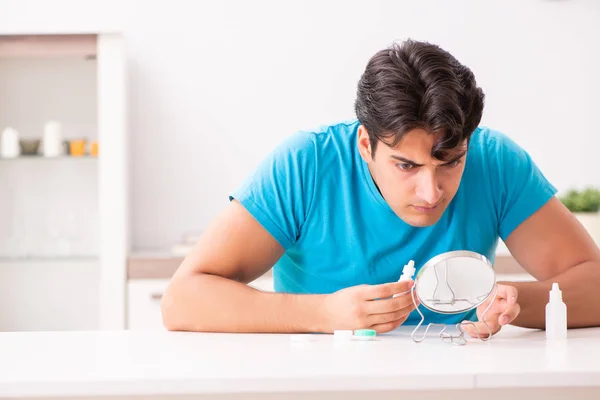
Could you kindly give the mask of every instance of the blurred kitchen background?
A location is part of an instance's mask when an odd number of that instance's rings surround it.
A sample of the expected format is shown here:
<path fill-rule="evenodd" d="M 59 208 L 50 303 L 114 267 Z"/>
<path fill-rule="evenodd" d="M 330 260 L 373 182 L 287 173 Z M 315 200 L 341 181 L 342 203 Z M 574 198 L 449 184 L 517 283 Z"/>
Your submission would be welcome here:
<path fill-rule="evenodd" d="M 0 330 L 160 329 L 159 299 L 168 279 L 205 226 L 227 204 L 227 196 L 277 143 L 295 131 L 354 117 L 353 106 L 357 81 L 371 55 L 396 40 L 411 38 L 438 43 L 472 69 L 487 96 L 483 124 L 505 132 L 525 148 L 564 197 L 572 189 L 600 188 L 598 111 L 600 107 L 600 1 L 592 0 L 331 1 L 327 0 L 277 1 L 272 0 L 151 1 L 0 0 L 0 309 Z M 596 194 L 589 192 L 583 196 L 572 195 L 569 205 L 598 241 L 599 231 Z M 529 279 L 500 245 L 497 262 L 499 272 L 520 279 Z M 272 285 L 268 274 L 252 284 L 267 291 Z"/>

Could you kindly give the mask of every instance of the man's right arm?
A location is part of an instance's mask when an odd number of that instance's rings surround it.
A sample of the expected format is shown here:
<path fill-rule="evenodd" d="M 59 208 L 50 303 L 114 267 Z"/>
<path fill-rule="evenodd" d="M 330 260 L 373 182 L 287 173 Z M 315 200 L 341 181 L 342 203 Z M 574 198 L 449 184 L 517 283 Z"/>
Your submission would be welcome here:
<path fill-rule="evenodd" d="M 161 303 L 164 325 L 170 330 L 234 332 L 277 332 L 314 331 L 319 330 L 319 322 L 315 312 L 318 308 L 319 296 L 301 296 L 263 292 L 250 287 L 246 284 L 267 272 L 283 254 L 283 248 L 250 214 L 241 204 L 234 200 L 203 234 L 195 247 L 175 273 L 171 280 Z"/>
<path fill-rule="evenodd" d="M 173 276 L 161 302 L 163 324 L 170 330 L 186 331 L 278 333 L 305 332 L 331 332 L 335 329 L 349 329 L 370 328 L 382 332 L 390 331 L 400 325 L 414 308 L 410 294 L 390 298 L 395 294 L 408 291 L 413 282 L 398 282 L 372 286 L 364 285 L 347 288 L 330 295 L 303 295 L 263 292 L 246 285 L 262 275 L 272 267 L 284 252 L 282 247 L 239 202 L 234 200 L 203 234 L 198 243 Z"/>

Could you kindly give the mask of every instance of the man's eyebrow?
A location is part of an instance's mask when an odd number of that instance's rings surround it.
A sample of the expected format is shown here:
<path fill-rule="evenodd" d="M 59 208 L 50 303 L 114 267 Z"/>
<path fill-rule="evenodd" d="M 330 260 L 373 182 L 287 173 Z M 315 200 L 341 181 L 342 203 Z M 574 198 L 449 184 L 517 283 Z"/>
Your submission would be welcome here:
<path fill-rule="evenodd" d="M 423 166 L 423 164 L 419 164 L 413 161 L 408 159 L 401 156 L 395 155 L 390 155 L 390 157 L 408 164 L 411 164 L 415 166 Z"/>
<path fill-rule="evenodd" d="M 467 152 L 468 151 L 463 151 L 463 152 L 459 154 L 452 159 L 444 163 L 445 164 L 449 164 L 454 162 L 458 160 L 464 156 Z"/>
<path fill-rule="evenodd" d="M 410 164 L 416 166 L 423 166 L 423 164 L 419 164 L 414 161 L 411 160 L 401 156 L 395 155 L 390 155 L 391 158 L 401 161 L 405 163 Z M 454 162 L 458 160 L 464 156 L 467 152 L 466 150 L 457 155 L 452 159 L 443 163 L 444 164 L 449 164 Z"/>

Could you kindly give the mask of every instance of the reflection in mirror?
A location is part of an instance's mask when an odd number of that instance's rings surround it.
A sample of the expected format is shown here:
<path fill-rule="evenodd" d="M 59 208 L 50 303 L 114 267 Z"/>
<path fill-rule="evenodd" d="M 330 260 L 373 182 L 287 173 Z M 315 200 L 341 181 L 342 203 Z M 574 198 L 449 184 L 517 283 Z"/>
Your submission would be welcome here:
<path fill-rule="evenodd" d="M 415 284 L 412 290 L 413 301 L 422 319 L 413 332 L 413 341 L 422 342 L 431 326 L 444 326 L 439 336 L 443 339 L 459 345 L 465 344 L 464 333 L 460 324 L 455 325 L 459 335 L 452 335 L 447 333 L 445 324 L 430 323 L 420 339 L 415 338 L 415 334 L 424 321 L 424 316 L 416 305 L 415 294 L 422 306 L 432 311 L 442 314 L 454 314 L 463 313 L 476 308 L 487 300 L 491 295 L 495 296 L 496 287 L 495 274 L 492 265 L 486 257 L 480 254 L 468 251 L 452 251 L 437 256 L 428 261 L 419 271 L 415 279 Z M 482 319 L 487 329 L 488 338 L 491 337 L 491 333 L 483 318 Z M 484 311 L 482 318 L 493 303 L 493 299 Z M 477 330 L 478 338 L 484 339 Z M 474 325 L 471 321 L 461 323 Z"/>
<path fill-rule="evenodd" d="M 469 252 L 458 251 L 444 254 L 433 259 L 420 270 L 415 280 L 416 293 L 423 306 L 433 311 L 445 314 L 451 314 L 465 312 L 477 307 L 485 301 L 492 291 L 495 284 L 495 277 L 493 269 L 485 257 Z"/>

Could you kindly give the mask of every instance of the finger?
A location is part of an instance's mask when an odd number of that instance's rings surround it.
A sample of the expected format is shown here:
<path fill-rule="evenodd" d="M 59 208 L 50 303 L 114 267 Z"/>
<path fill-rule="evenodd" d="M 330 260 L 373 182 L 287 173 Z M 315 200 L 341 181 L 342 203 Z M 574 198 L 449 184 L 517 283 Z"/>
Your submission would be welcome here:
<path fill-rule="evenodd" d="M 501 298 L 506 299 L 507 303 L 509 304 L 513 304 L 517 303 L 518 297 L 518 291 L 515 287 L 508 285 L 498 285 L 498 296 Z"/>
<path fill-rule="evenodd" d="M 376 325 L 383 324 L 402 319 L 407 317 L 414 310 L 414 306 L 415 305 L 411 304 L 403 308 L 392 312 L 377 314 L 370 315 L 367 319 L 368 324 L 372 325 Z"/>
<path fill-rule="evenodd" d="M 395 294 L 398 294 L 406 292 L 410 290 L 415 283 L 411 280 L 406 280 L 408 281 L 397 282 L 375 285 L 371 285 L 365 286 L 362 293 L 363 299 L 367 300 L 380 299 L 391 297 Z"/>
<path fill-rule="evenodd" d="M 485 319 L 486 320 L 491 320 L 495 319 L 502 314 L 505 310 L 507 306 L 507 301 L 502 298 L 496 298 L 492 304 L 484 304 L 480 305 L 477 309 L 477 315 L 479 320 Z"/>
<path fill-rule="evenodd" d="M 516 319 L 520 312 L 520 306 L 517 302 L 513 304 L 507 304 L 507 306 L 503 313 L 499 316 L 498 321 L 499 325 L 505 325 L 510 323 Z"/>
<path fill-rule="evenodd" d="M 468 321 L 464 321 L 461 324 L 461 328 L 470 336 L 474 338 L 487 338 L 491 335 L 493 335 L 500 331 L 501 327 L 497 322 L 490 321 L 486 321 L 487 325 L 480 321 L 471 323 Z"/>
<path fill-rule="evenodd" d="M 370 300 L 366 301 L 365 306 L 365 311 L 367 315 L 376 314 L 380 314 L 394 312 L 409 306 L 414 307 L 413 299 L 409 290 L 407 294 L 400 295 L 397 297 L 381 300 Z"/>
<path fill-rule="evenodd" d="M 488 305 L 483 305 L 478 308 L 477 314 L 480 320 L 484 318 L 487 321 L 497 322 L 501 325 L 506 325 L 513 321 L 520 313 L 520 308 L 519 304 L 515 302 L 517 297 L 517 292 L 515 287 L 505 286 L 505 289 L 502 289 L 502 293 L 488 309 Z M 485 311 L 485 317 L 483 314 Z"/>
<path fill-rule="evenodd" d="M 392 331 L 397 328 L 401 325 L 406 321 L 407 317 L 405 317 L 398 320 L 386 322 L 386 323 L 372 325 L 369 329 L 371 329 L 375 330 L 378 334 L 380 333 L 384 333 Z"/>

